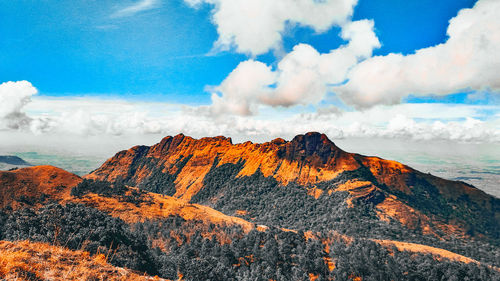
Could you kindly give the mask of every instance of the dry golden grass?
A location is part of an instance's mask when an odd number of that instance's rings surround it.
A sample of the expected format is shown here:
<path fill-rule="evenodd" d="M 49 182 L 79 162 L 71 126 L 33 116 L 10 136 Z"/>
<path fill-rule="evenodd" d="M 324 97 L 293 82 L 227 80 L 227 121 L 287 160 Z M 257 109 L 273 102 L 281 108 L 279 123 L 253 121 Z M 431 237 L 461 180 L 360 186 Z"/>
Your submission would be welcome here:
<path fill-rule="evenodd" d="M 425 254 L 429 254 L 433 256 L 439 260 L 446 259 L 459 262 L 466 263 L 474 263 L 479 264 L 479 262 L 475 260 L 452 252 L 442 249 L 424 245 L 420 244 L 404 242 L 389 240 L 375 240 L 374 238 L 373 242 L 374 241 L 385 247 L 390 247 L 394 246 L 400 251 L 406 251 L 414 253 Z"/>
<path fill-rule="evenodd" d="M 213 223 L 219 225 L 239 225 L 247 232 L 254 228 L 254 224 L 240 218 L 226 215 L 207 206 L 196 204 L 192 204 L 180 199 L 153 193 L 146 193 L 151 200 L 148 202 L 144 202 L 138 205 L 132 203 L 120 201 L 116 198 L 105 197 L 90 193 L 80 198 L 70 197 L 67 202 L 76 202 L 85 204 L 91 206 L 108 213 L 112 216 L 120 218 L 129 223 L 143 221 L 147 219 L 162 218 L 172 215 L 178 215 L 187 220 L 198 220 L 207 223 Z"/>
<path fill-rule="evenodd" d="M 0 279 L 5 280 L 166 280 L 156 277 L 142 276 L 127 269 L 116 267 L 107 263 L 105 255 L 101 254 L 90 256 L 89 252 L 81 251 L 72 251 L 61 247 L 53 246 L 47 244 L 24 241 L 12 242 L 4 241 L 0 241 Z"/>

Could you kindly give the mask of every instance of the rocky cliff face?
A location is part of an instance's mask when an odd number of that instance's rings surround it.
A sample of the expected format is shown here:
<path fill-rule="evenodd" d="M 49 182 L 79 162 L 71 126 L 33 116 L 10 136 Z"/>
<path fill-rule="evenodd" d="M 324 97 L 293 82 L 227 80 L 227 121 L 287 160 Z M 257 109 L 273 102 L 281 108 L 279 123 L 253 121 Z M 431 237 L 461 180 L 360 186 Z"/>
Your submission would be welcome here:
<path fill-rule="evenodd" d="M 316 133 L 309 133 L 305 135 L 300 135 L 288 142 L 282 139 L 277 139 L 270 142 L 259 144 L 248 142 L 233 145 L 230 138 L 220 137 L 196 139 L 180 134 L 174 137 L 166 137 L 159 143 L 150 147 L 142 146 L 137 146 L 125 151 L 120 152 L 87 177 L 93 179 L 112 181 L 120 180 L 137 185 L 145 184 L 160 173 L 171 175 L 175 187 L 170 195 L 188 200 L 203 187 L 203 180 L 211 168 L 230 163 L 232 164 L 243 163 L 237 177 L 250 176 L 259 170 L 265 176 L 274 178 L 284 185 L 294 182 L 304 185 L 310 185 L 320 182 L 332 180 L 342 172 L 355 170 L 362 167 L 355 155 L 344 151 L 340 149 L 324 135 Z"/>

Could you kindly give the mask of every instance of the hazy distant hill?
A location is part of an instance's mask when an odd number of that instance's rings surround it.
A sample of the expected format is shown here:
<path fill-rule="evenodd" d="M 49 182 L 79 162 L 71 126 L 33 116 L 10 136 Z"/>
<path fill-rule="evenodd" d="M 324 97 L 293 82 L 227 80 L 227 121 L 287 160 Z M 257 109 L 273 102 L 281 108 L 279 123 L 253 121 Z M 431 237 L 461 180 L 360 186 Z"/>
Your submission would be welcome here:
<path fill-rule="evenodd" d="M 6 170 L 14 168 L 20 168 L 24 167 L 33 166 L 32 165 L 21 158 L 16 156 L 1 156 L 0 154 L 0 170 Z"/>
<path fill-rule="evenodd" d="M 19 157 L 15 156 L 0 156 L 0 163 L 13 165 L 30 166 L 31 164 L 25 161 Z"/>

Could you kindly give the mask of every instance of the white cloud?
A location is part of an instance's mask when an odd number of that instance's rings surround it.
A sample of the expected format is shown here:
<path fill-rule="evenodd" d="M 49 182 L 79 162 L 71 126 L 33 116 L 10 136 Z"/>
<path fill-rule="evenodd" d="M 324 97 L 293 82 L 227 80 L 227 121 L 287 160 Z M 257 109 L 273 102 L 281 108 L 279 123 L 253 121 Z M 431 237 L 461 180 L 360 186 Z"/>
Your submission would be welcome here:
<path fill-rule="evenodd" d="M 463 90 L 485 90 L 500 91 L 500 80 L 498 74 L 500 70 L 500 16 L 500 1 L 494 0 L 479 0 L 472 9 L 462 9 L 455 18 L 451 19 L 447 32 L 449 38 L 445 43 L 432 47 L 421 49 L 410 55 L 392 54 L 385 56 L 375 56 L 360 63 L 350 72 L 348 84 L 334 88 L 343 100 L 359 108 L 364 108 L 379 104 L 395 104 L 401 102 L 402 98 L 410 94 L 419 95 L 445 95 Z"/>
<path fill-rule="evenodd" d="M 303 113 L 299 110 L 289 109 L 285 111 L 268 106 L 263 106 L 259 115 L 253 116 L 238 116 L 230 115 L 216 119 L 200 113 L 200 108 L 164 103 L 143 103 L 93 98 L 60 98 L 34 97 L 32 102 L 24 108 L 32 121 L 29 128 L 36 134 L 56 135 L 109 136 L 115 135 L 136 136 L 152 134 L 157 135 L 170 135 L 181 133 L 198 137 L 221 135 L 231 136 L 236 141 L 254 140 L 259 141 L 280 137 L 290 138 L 297 134 L 312 131 L 326 132 L 332 139 L 352 137 L 375 137 L 424 140 L 452 140 L 458 142 L 500 142 L 500 118 L 484 114 L 488 111 L 500 111 L 500 106 L 433 104 L 404 104 L 392 106 L 377 106 L 364 111 L 339 112 L 328 108 L 317 112 Z"/>
<path fill-rule="evenodd" d="M 418 123 L 414 120 L 403 115 L 398 115 L 390 120 L 385 130 L 380 133 L 383 136 L 394 138 L 408 138 L 426 140 L 435 140 L 433 139 L 469 142 L 481 142 L 487 139 L 495 139 L 498 141 L 500 137 L 500 132 L 495 128 L 489 128 L 485 122 L 473 118 L 467 117 L 465 121 L 458 122 L 454 121 L 445 123 L 441 121 L 436 121 L 429 123 Z"/>
<path fill-rule="evenodd" d="M 212 87 L 212 105 L 210 109 L 213 114 L 229 113 L 243 115 L 250 115 L 256 113 L 259 104 L 288 107 L 299 104 L 305 105 L 319 103 L 328 91 L 329 84 L 337 84 L 343 82 L 349 69 L 363 59 L 370 57 L 373 49 L 381 46 L 373 30 L 373 21 L 362 20 L 345 24 L 342 28 L 341 37 L 349 43 L 322 55 L 311 46 L 306 44 L 299 44 L 279 62 L 275 71 L 261 62 L 253 60 L 248 60 L 239 64 L 218 87 Z"/>
<path fill-rule="evenodd" d="M 160 4 L 159 0 L 140 0 L 128 6 L 120 8 L 110 16 L 116 18 L 132 16 L 138 13 L 145 11 L 150 10 L 156 7 Z"/>
<path fill-rule="evenodd" d="M 265 96 L 273 90 L 269 86 L 274 83 L 276 79 L 276 75 L 271 68 L 260 62 L 252 60 L 248 60 L 240 63 L 219 86 L 211 90 L 222 93 L 222 97 L 212 92 L 212 104 L 210 109 L 213 114 L 217 115 L 229 112 L 241 115 L 251 115 L 255 110 L 255 100 L 260 96 Z"/>
<path fill-rule="evenodd" d="M 86 98 L 78 97 L 55 98 L 46 97 L 33 98 L 31 103 L 26 106 L 26 110 L 32 118 L 29 128 L 34 134 L 64 134 L 68 133 L 86 136 L 103 134 L 112 135 L 135 134 L 137 135 L 158 133 L 162 132 L 160 122 L 164 122 L 169 119 L 165 115 L 165 111 L 170 110 L 174 106 L 164 103 L 152 103 L 132 102 L 116 99 Z M 162 118 L 155 118 L 156 114 L 162 116 Z"/>
<path fill-rule="evenodd" d="M 32 96 L 37 93 L 37 89 L 28 81 L 18 81 L 16 82 L 11 81 L 0 84 L 0 129 L 6 127 L 16 129 L 27 126 L 31 120 L 23 111 L 23 107 L 30 102 Z"/>
<path fill-rule="evenodd" d="M 214 5 L 212 20 L 217 27 L 219 37 L 214 46 L 218 49 L 228 49 L 234 46 L 238 52 L 254 55 L 263 54 L 272 49 L 280 49 L 283 34 L 287 24 L 297 24 L 313 28 L 317 32 L 324 32 L 334 25 L 343 25 L 353 13 L 353 8 L 358 0 L 324 0 L 320 1 L 306 0 L 282 0 L 278 1 L 262 0 L 184 0 L 189 4 L 195 6 L 204 3 Z"/>
<path fill-rule="evenodd" d="M 490 112 L 500 112 L 500 105 L 419 104 L 379 105 L 363 111 L 340 111 L 333 107 L 319 107 L 316 112 L 304 113 L 304 108 L 293 107 L 285 110 L 267 105 L 261 105 L 260 114 L 252 116 L 226 115 L 215 119 L 211 116 L 203 113 L 206 108 L 156 102 L 135 102 L 117 99 L 106 99 L 95 97 L 58 97 L 36 96 L 37 90 L 27 81 L 0 83 L 0 129 L 3 135 L 9 132 L 27 133 L 37 135 L 98 137 L 113 136 L 123 136 L 170 135 L 183 133 L 197 137 L 221 135 L 231 136 L 236 141 L 264 141 L 277 137 L 290 138 L 297 134 L 312 131 L 318 131 L 326 133 L 333 139 L 353 137 L 375 137 L 424 140 L 449 140 L 457 142 L 500 142 L 500 117 Z"/>

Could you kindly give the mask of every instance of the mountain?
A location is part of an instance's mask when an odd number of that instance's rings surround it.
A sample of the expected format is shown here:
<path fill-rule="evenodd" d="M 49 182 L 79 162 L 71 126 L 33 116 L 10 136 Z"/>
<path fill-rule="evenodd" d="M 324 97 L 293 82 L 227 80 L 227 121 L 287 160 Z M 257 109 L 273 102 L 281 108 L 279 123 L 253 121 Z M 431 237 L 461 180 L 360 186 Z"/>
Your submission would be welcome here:
<path fill-rule="evenodd" d="M 500 280 L 498 225 L 498 200 L 467 184 L 437 178 L 396 162 L 344 152 L 323 134 L 309 133 L 287 141 L 280 139 L 261 144 L 232 144 L 231 139 L 223 137 L 196 139 L 182 135 L 164 138 L 159 144 L 150 147 L 138 146 L 118 153 L 101 167 L 83 178 L 53 166 L 38 166 L 0 172 L 0 278 L 17 278 L 21 280 L 62 280 L 80 275 L 93 279 L 143 280 L 148 278 L 174 280 Z"/>
<path fill-rule="evenodd" d="M 288 202 L 290 197 L 297 197 L 305 204 L 316 210 L 330 204 L 333 208 L 308 219 L 322 220 L 327 224 L 335 224 L 324 216 L 339 206 L 331 201 L 343 201 L 352 209 L 369 204 L 379 221 L 400 223 L 407 229 L 420 232 L 425 235 L 484 238 L 499 242 L 500 209 L 499 200 L 464 182 L 447 180 L 420 172 L 398 162 L 346 152 L 339 148 L 323 134 L 308 133 L 294 137 L 290 142 L 279 138 L 263 144 L 247 142 L 234 145 L 230 138 L 222 137 L 195 139 L 181 134 L 174 137 L 166 137 L 159 143 L 150 147 L 138 146 L 118 153 L 85 178 L 113 182 L 120 182 L 152 192 L 165 194 L 184 200 L 208 205 L 230 215 L 240 215 L 247 219 L 255 218 L 258 223 L 273 224 L 289 228 L 295 228 L 304 221 L 299 220 L 300 206 L 288 212 L 283 211 L 284 206 L 279 202 Z M 292 223 L 278 217 L 294 218 Z M 317 200 L 304 198 L 304 193 Z M 268 186 L 260 190 L 252 186 Z M 262 202 L 268 203 L 267 207 L 259 206 Z M 289 189 L 288 193 L 282 193 L 282 189 Z"/>
<path fill-rule="evenodd" d="M 15 209 L 19 209 L 25 206 L 40 206 L 46 201 L 50 200 L 66 198 L 70 196 L 70 189 L 78 184 L 82 179 L 78 176 L 56 167 L 50 166 L 36 166 L 26 168 L 18 169 L 11 171 L 0 171 L 0 206 L 2 209 L 8 207 Z"/>

